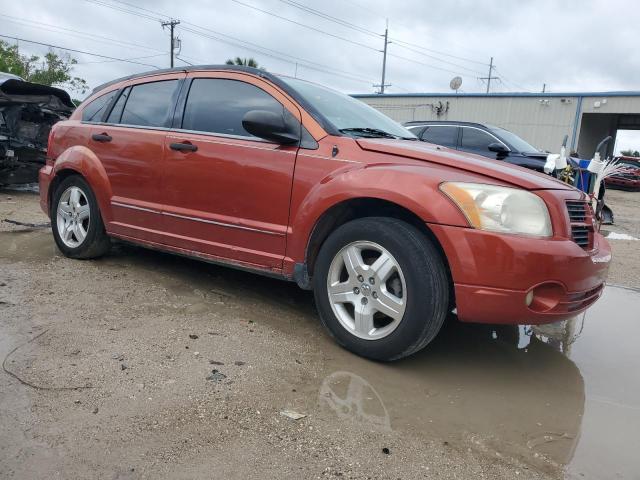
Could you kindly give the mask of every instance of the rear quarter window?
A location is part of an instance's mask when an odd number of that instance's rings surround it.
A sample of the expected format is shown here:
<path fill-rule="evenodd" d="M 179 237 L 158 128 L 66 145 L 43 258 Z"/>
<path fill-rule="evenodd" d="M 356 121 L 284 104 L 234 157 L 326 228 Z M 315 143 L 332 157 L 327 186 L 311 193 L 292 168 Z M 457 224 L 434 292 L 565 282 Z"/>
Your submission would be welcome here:
<path fill-rule="evenodd" d="M 107 93 L 89 102 L 82 110 L 82 121 L 97 122 L 101 121 L 105 112 L 118 91 L 116 90 Z"/>
<path fill-rule="evenodd" d="M 167 80 L 143 84 L 139 84 L 132 87 L 125 103 L 121 118 L 120 123 L 130 125 L 158 127 L 169 127 L 175 103 L 175 95 L 179 80 Z"/>

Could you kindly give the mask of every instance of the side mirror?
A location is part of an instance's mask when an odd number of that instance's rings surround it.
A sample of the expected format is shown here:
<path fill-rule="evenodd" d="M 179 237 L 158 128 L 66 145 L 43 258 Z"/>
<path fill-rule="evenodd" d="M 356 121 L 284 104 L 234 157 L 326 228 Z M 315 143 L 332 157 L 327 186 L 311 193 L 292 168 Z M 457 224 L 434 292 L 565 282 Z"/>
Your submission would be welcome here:
<path fill-rule="evenodd" d="M 281 115 L 268 111 L 260 110 L 252 110 L 245 114 L 242 121 L 243 128 L 252 135 L 281 144 L 293 144 L 300 142 L 300 124 L 291 116 L 285 119 L 286 111 Z"/>
<path fill-rule="evenodd" d="M 495 142 L 488 145 L 488 150 L 497 154 L 496 158 L 500 159 L 506 157 L 510 151 L 506 146 L 501 143 L 497 142 Z"/>

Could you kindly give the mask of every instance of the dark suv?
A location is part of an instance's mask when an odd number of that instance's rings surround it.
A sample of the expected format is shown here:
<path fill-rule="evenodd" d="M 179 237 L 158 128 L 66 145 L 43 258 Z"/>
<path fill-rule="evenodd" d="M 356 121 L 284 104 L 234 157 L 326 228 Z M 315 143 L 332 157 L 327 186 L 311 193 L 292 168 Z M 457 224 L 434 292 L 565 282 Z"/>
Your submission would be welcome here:
<path fill-rule="evenodd" d="M 427 142 L 500 160 L 516 165 L 536 170 L 542 172 L 548 154 L 532 146 L 513 133 L 501 128 L 485 124 L 454 121 L 411 121 L 403 125 L 422 140 Z"/>

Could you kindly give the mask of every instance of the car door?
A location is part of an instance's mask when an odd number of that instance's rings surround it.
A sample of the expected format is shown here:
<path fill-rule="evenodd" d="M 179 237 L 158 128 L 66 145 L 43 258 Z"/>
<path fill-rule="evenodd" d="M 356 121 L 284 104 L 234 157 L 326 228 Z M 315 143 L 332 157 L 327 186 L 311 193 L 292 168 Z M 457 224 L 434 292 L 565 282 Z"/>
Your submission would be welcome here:
<path fill-rule="evenodd" d="M 457 148 L 458 132 L 459 128 L 455 125 L 428 125 L 423 131 L 420 136 L 421 140 L 438 145 L 445 146 L 451 148 Z"/>
<path fill-rule="evenodd" d="M 497 159 L 496 153 L 489 150 L 489 145 L 493 143 L 505 144 L 493 135 L 477 127 L 465 126 L 461 126 L 459 149 L 468 152 L 495 159 Z"/>
<path fill-rule="evenodd" d="M 193 72 L 188 78 L 185 88 L 186 96 L 179 126 L 166 137 L 163 176 L 166 203 L 164 207 L 166 231 L 173 245 L 192 252 L 199 252 L 251 266 L 272 269 L 281 268 L 285 252 L 291 190 L 298 146 L 285 146 L 263 140 L 246 132 L 242 126 L 242 118 L 249 110 L 266 110 L 282 115 L 292 115 L 300 122 L 300 113 L 296 106 L 271 85 L 253 76 L 231 72 Z"/>
<path fill-rule="evenodd" d="M 163 157 L 164 139 L 171 124 L 181 81 L 186 74 L 182 73 L 153 78 L 153 81 L 143 79 L 119 91 L 111 109 L 102 122 L 93 126 L 88 146 L 99 159 L 105 170 L 111 187 L 110 207 L 111 215 L 106 226 L 108 232 L 150 241 L 160 241 L 163 222 L 161 211 L 163 201 L 161 183 L 161 165 Z"/>

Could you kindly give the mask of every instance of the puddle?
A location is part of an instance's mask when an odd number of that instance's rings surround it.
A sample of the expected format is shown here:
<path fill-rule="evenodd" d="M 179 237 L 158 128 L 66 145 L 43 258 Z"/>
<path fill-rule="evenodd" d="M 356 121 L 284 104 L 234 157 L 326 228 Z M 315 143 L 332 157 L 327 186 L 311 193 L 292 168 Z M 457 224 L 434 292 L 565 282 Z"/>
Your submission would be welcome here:
<path fill-rule="evenodd" d="M 327 374 L 316 388 L 319 404 L 338 419 L 360 422 L 364 428 L 413 432 L 438 437 L 460 448 L 470 444 L 493 455 L 513 456 L 539 467 L 566 467 L 566 478 L 638 478 L 640 441 L 636 433 L 640 427 L 640 357 L 638 353 L 640 294 L 630 290 L 608 287 L 603 297 L 586 315 L 564 323 L 539 327 L 466 325 L 452 322 L 426 350 L 404 361 L 392 364 L 376 364 L 342 352 L 326 364 Z"/>

